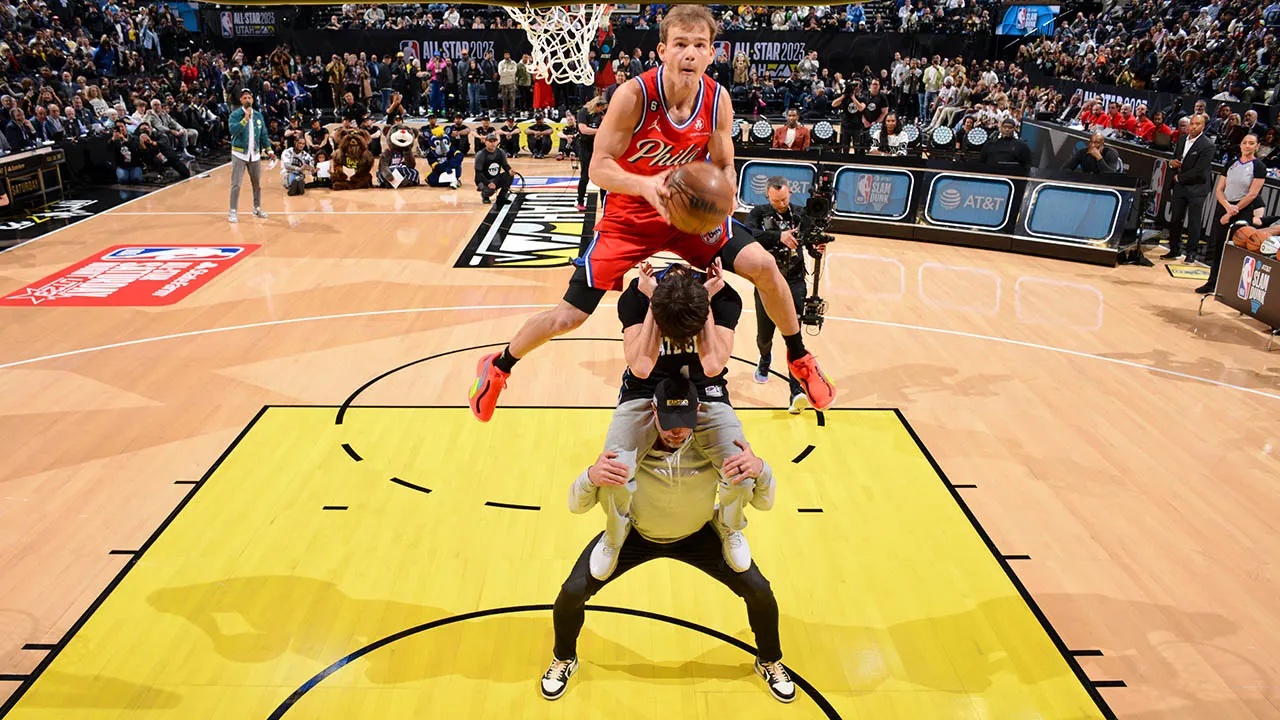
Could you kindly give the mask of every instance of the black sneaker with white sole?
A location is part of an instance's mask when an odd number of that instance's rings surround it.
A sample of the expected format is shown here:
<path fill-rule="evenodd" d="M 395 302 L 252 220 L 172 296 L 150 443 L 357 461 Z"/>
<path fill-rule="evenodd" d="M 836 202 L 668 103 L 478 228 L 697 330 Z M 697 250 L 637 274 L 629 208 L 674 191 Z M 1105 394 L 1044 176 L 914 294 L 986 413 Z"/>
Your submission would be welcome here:
<path fill-rule="evenodd" d="M 541 695 L 548 700 L 556 700 L 565 692 L 569 678 L 575 673 L 578 667 L 577 657 L 567 661 L 562 661 L 555 658 L 540 681 Z"/>
<path fill-rule="evenodd" d="M 765 680 L 774 698 L 784 703 L 791 703 L 795 698 L 795 688 L 788 672 L 781 662 L 763 663 L 757 659 L 754 664 L 755 672 Z"/>

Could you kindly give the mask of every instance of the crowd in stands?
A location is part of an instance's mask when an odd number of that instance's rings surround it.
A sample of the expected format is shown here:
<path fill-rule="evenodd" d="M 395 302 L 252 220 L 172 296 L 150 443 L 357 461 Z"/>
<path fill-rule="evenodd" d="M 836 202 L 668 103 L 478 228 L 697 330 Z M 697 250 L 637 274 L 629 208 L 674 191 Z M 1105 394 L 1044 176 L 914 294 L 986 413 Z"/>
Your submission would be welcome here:
<path fill-rule="evenodd" d="M 226 119 L 239 89 L 251 87 L 279 152 L 303 135 L 307 149 L 323 157 L 327 145 L 320 110 L 332 108 L 336 119 L 367 128 L 375 113 L 392 121 L 408 116 L 509 118 L 543 112 L 550 120 L 569 116 L 595 95 L 607 100 L 620 84 L 657 64 L 656 52 L 615 48 L 612 60 L 591 57 L 597 81 L 589 86 L 551 85 L 537 77 L 528 56 L 442 57 L 421 58 L 366 52 L 305 59 L 282 45 L 265 57 L 203 50 L 168 7 L 133 0 L 49 6 L 41 2 L 0 0 L 0 64 L 0 152 L 17 151 L 48 142 L 80 142 L 93 137 L 105 142 L 120 182 L 138 182 L 145 171 L 186 178 L 192 157 L 227 149 Z M 765 74 L 745 56 L 719 56 L 708 72 L 730 90 L 737 113 L 783 116 L 793 109 L 804 124 L 826 119 L 859 133 L 892 113 L 896 126 L 985 128 L 994 135 L 1007 119 L 1057 119 L 1091 128 L 1110 128 L 1148 143 L 1156 132 L 1178 133 L 1178 117 L 1160 108 L 1115 107 L 1103 114 L 1079 96 L 1069 98 L 1022 72 L 1192 94 L 1218 101 L 1273 99 L 1280 63 L 1274 31 L 1280 19 L 1280 0 L 1265 7 L 1232 0 L 1213 0 L 1204 8 L 1149 0 L 1064 22 L 1055 36 L 1023 45 L 1016 62 L 898 55 L 888 67 L 830 68 L 814 52 L 797 64 Z M 339 28 L 446 27 L 513 27 L 502 9 L 483 5 L 345 5 L 324 10 L 330 26 Z M 850 14 L 864 7 L 852 6 L 793 7 L 716 6 L 728 28 L 780 28 L 846 27 Z M 925 29 L 926 19 L 981 17 L 988 8 L 972 0 L 903 1 L 878 15 L 896 15 L 898 28 L 873 19 L 871 29 Z M 1261 135 L 1260 157 L 1270 164 L 1280 163 L 1275 132 L 1252 113 L 1237 113 L 1224 104 L 1209 126 L 1226 158 L 1246 131 Z M 637 15 L 619 15 L 616 21 L 639 26 L 660 22 L 665 5 L 644 5 Z M 871 98 L 873 111 L 861 111 L 859 129 L 850 108 Z M 520 147 L 503 135 L 502 144 L 514 151 Z"/>
<path fill-rule="evenodd" d="M 991 31 L 990 0 L 890 0 L 872 4 L 794 6 L 709 5 L 727 31 L 757 30 L 798 31 L 838 30 L 849 32 L 952 32 L 985 33 Z M 354 29 L 389 30 L 429 29 L 436 30 L 477 29 L 514 29 L 518 27 L 501 8 L 489 5 L 407 4 L 386 4 L 368 5 L 346 4 L 339 6 L 325 6 L 315 11 L 315 26 L 333 30 Z M 665 4 L 641 4 L 636 12 L 613 14 L 613 26 L 642 29 L 657 28 L 667 8 Z"/>
<path fill-rule="evenodd" d="M 167 7 L 131 0 L 125 2 L 49 4 L 42 2 L 1 0 L 0 23 L 4 38 L 0 45 L 0 153 L 18 152 L 53 143 L 89 145 L 96 140 L 107 152 L 120 182 L 139 182 L 147 169 L 162 180 L 169 170 L 176 177 L 190 176 L 189 160 L 219 147 L 226 133 L 226 89 L 234 83 L 226 69 L 243 61 L 194 50 L 194 40 L 178 17 Z"/>
<path fill-rule="evenodd" d="M 1275 91 L 1280 82 L 1280 1 L 1211 0 L 1203 6 L 1198 2 L 1144 0 L 1114 5 L 1110 11 L 1097 15 L 1079 15 L 1060 26 L 1053 38 L 1044 38 L 1019 48 L 1018 61 L 1049 76 L 1067 77 L 1084 82 L 1203 96 L 1211 99 L 1276 104 L 1280 97 Z"/>

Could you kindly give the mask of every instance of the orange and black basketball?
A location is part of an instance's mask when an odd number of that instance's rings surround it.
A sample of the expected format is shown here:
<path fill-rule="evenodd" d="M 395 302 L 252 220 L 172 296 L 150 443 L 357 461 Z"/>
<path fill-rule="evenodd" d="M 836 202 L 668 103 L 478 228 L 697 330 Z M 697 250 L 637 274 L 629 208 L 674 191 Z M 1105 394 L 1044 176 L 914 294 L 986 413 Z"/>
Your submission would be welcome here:
<path fill-rule="evenodd" d="M 736 189 L 721 169 L 706 162 L 696 162 L 676 168 L 667 178 L 667 185 L 671 195 L 666 202 L 671 224 L 683 232 L 702 235 L 719 227 L 736 208 Z"/>
<path fill-rule="evenodd" d="M 1259 250 L 1262 238 L 1262 233 L 1257 229 L 1248 225 L 1243 225 L 1236 230 L 1233 235 L 1233 241 L 1235 245 L 1256 252 Z"/>

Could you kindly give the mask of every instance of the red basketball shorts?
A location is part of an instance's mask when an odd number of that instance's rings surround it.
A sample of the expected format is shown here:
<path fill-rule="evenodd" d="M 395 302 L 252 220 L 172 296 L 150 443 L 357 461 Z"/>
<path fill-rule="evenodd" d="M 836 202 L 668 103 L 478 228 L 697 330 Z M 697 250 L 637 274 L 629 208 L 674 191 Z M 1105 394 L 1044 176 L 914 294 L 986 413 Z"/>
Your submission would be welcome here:
<path fill-rule="evenodd" d="M 595 237 L 587 249 L 584 260 L 588 286 L 601 290 L 622 291 L 624 274 L 660 251 L 674 253 L 696 268 L 703 269 L 710 265 L 729 239 L 729 222 L 701 236 L 682 232 L 668 224 L 655 214 L 652 219 L 636 220 L 628 218 L 606 216 L 597 224 Z"/>

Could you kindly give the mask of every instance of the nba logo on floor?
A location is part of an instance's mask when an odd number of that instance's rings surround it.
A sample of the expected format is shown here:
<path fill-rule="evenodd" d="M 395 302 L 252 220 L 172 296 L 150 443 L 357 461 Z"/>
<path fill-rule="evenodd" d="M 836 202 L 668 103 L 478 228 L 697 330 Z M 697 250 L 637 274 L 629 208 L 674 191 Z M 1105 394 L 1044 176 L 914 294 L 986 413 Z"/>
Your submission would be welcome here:
<path fill-rule="evenodd" d="M 138 260 L 161 261 L 192 260 L 221 260 L 230 259 L 243 252 L 246 248 L 238 246 L 216 247 L 190 246 L 132 246 L 116 249 L 102 256 L 102 260 Z"/>

